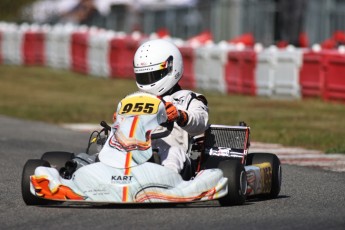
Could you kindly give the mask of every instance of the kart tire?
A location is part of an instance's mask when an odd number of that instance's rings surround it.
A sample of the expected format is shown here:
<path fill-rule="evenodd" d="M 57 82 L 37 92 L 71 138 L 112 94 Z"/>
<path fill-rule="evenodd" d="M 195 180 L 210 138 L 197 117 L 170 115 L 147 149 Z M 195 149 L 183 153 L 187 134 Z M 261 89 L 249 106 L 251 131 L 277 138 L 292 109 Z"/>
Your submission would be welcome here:
<path fill-rule="evenodd" d="M 65 167 L 65 163 L 70 160 L 71 160 L 75 157 L 74 153 L 61 151 L 50 151 L 52 152 L 47 152 L 42 155 L 41 160 L 47 161 L 52 166 L 50 167 L 56 168 L 59 172 L 62 167 Z"/>
<path fill-rule="evenodd" d="M 247 179 L 245 169 L 243 164 L 242 164 L 240 159 L 236 159 L 232 158 L 215 156 L 210 156 L 205 163 L 205 169 L 216 168 L 220 168 L 223 172 L 223 176 L 228 178 L 228 194 L 218 200 L 221 206 L 226 206 L 241 205 L 245 203 L 246 197 L 247 183 Z"/>
<path fill-rule="evenodd" d="M 46 205 L 50 203 L 50 201 L 48 200 L 43 199 L 33 195 L 30 191 L 30 176 L 34 174 L 35 169 L 40 166 L 43 166 L 50 167 L 50 164 L 46 161 L 38 159 L 31 159 L 26 162 L 23 169 L 21 184 L 22 197 L 26 205 Z"/>
<path fill-rule="evenodd" d="M 244 166 L 239 159 L 228 159 L 228 160 L 220 162 L 218 168 L 222 170 L 223 172 L 224 177 L 228 177 L 228 194 L 225 196 L 219 199 L 219 202 L 221 206 L 227 206 L 240 205 L 244 204 L 246 199 L 247 183 L 247 179 L 245 170 Z"/>
<path fill-rule="evenodd" d="M 261 163 L 268 162 L 271 164 L 272 168 L 272 172 L 271 189 L 270 193 L 266 194 L 262 194 L 258 196 L 261 198 L 266 199 L 272 199 L 278 197 L 279 194 L 281 189 L 282 178 L 282 174 L 281 163 L 279 159 L 275 154 L 271 153 L 252 153 L 247 155 L 247 160 L 246 165 L 260 164 Z"/>

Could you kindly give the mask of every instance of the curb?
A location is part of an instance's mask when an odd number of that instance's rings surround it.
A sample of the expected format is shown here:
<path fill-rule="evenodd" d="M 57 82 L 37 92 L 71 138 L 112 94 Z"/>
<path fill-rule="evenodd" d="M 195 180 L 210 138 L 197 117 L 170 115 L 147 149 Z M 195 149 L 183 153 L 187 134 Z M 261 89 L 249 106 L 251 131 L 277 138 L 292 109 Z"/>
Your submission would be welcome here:
<path fill-rule="evenodd" d="M 276 154 L 279 158 L 283 164 L 304 166 L 308 167 L 319 168 L 330 171 L 341 172 L 345 172 L 345 154 L 340 154 L 335 153 L 331 154 L 326 154 L 321 151 L 315 150 L 310 150 L 297 147 L 288 147 L 278 144 L 269 144 L 256 142 L 252 142 L 249 152 L 271 152 Z"/>

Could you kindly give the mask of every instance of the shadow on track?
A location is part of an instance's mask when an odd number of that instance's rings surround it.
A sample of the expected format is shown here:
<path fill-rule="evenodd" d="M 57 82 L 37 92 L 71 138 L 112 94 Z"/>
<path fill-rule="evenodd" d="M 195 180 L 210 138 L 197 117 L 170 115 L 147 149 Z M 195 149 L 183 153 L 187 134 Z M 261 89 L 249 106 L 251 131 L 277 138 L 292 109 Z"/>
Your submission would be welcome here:
<path fill-rule="evenodd" d="M 39 206 L 37 207 L 56 209 L 54 208 L 71 209 L 139 209 L 137 208 L 144 209 L 167 209 L 174 208 L 174 209 L 178 208 L 182 209 L 191 208 L 221 208 L 220 204 L 216 201 L 210 201 L 190 203 L 166 203 L 162 204 L 156 203 L 134 204 L 96 204 L 92 203 L 78 204 L 74 204 L 66 202 L 58 205 L 53 205 Z M 261 199 L 258 197 L 254 197 L 247 200 L 243 206 L 249 205 L 253 205 L 258 202 L 266 201 L 270 200 L 283 199 L 289 198 L 289 196 L 281 195 L 274 199 Z"/>

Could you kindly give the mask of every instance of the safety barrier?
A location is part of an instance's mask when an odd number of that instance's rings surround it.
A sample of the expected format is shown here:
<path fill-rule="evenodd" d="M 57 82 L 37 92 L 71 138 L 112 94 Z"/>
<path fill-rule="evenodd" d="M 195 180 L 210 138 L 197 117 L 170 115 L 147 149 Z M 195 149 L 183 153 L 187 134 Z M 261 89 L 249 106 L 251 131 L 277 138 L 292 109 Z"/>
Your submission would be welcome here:
<path fill-rule="evenodd" d="M 110 40 L 109 49 L 110 47 L 109 55 L 109 59 L 111 71 L 110 76 L 114 78 L 127 78 L 132 79 L 134 78 L 133 65 L 133 58 L 136 50 L 140 45 L 146 38 L 139 33 L 134 33 L 130 35 L 122 34 L 124 33 L 119 33 Z"/>
<path fill-rule="evenodd" d="M 247 49 L 242 52 L 242 75 L 243 77 L 241 93 L 247 95 L 252 95 L 252 96 L 256 95 L 256 91 L 255 72 L 257 60 L 257 53 L 252 49 Z"/>
<path fill-rule="evenodd" d="M 195 59 L 194 68 L 194 69 L 196 84 L 196 88 L 203 90 L 208 90 L 210 86 L 211 89 L 212 87 L 212 81 L 211 83 L 208 76 L 207 76 L 208 56 L 207 48 L 205 47 L 199 47 L 194 50 Z"/>
<path fill-rule="evenodd" d="M 125 71 L 123 67 L 126 60 L 122 57 L 124 57 L 125 50 L 124 52 L 125 46 L 125 42 L 126 38 L 125 35 L 120 35 L 115 37 L 110 40 L 110 52 L 109 56 L 110 68 L 110 76 L 114 78 L 117 77 L 124 77 L 125 73 Z"/>
<path fill-rule="evenodd" d="M 227 53 L 227 59 L 225 75 L 227 90 L 228 93 L 240 93 L 242 88 L 242 81 L 243 79 L 241 75 L 241 51 L 231 51 Z"/>
<path fill-rule="evenodd" d="M 226 93 L 226 84 L 224 76 L 225 67 L 226 59 L 226 50 L 221 47 L 217 46 L 201 46 L 196 48 L 195 49 L 195 61 L 194 70 L 196 82 L 196 88 L 209 91 L 213 91 L 222 93 Z"/>
<path fill-rule="evenodd" d="M 257 95 L 264 96 L 276 98 L 300 98 L 300 84 L 299 80 L 300 70 L 302 63 L 302 52 L 300 49 L 296 49 L 288 47 L 287 49 L 278 49 L 274 47 L 271 47 L 259 53 L 257 57 L 257 67 L 255 71 L 257 92 Z"/>
<path fill-rule="evenodd" d="M 275 53 L 277 56 L 277 64 L 275 68 L 274 75 L 274 87 L 273 96 L 280 98 L 300 98 L 300 93 L 299 76 L 300 68 L 302 64 L 302 52 L 299 48 L 298 50 L 293 48 L 292 49 L 288 49 L 284 50 L 279 50 Z"/>
<path fill-rule="evenodd" d="M 260 96 L 264 96 L 271 97 L 273 94 L 274 88 L 274 84 L 275 68 L 277 64 L 277 60 L 275 55 L 273 54 L 277 51 L 275 49 L 271 47 L 271 48 L 265 50 L 261 52 L 257 55 L 257 66 L 255 70 L 255 78 L 256 90 L 256 94 Z"/>
<path fill-rule="evenodd" d="M 105 77 L 110 76 L 111 72 L 111 69 L 109 64 L 110 46 L 110 40 L 115 37 L 115 33 L 114 32 L 104 31 L 95 31 L 91 34 L 90 34 L 88 47 L 87 51 L 87 64 L 89 67 L 89 74 L 94 75 L 92 76 Z"/>
<path fill-rule="evenodd" d="M 303 98 L 310 97 L 318 97 L 322 98 L 324 94 L 325 81 L 326 69 L 326 54 L 323 52 L 316 52 L 312 50 L 308 50 L 303 53 L 303 62 L 302 67 L 300 73 L 300 78 L 301 94 Z"/>
<path fill-rule="evenodd" d="M 45 53 L 46 61 L 46 65 L 53 68 L 62 69 L 71 69 L 72 58 L 71 51 L 72 44 L 71 43 L 71 35 L 77 28 L 73 26 L 68 25 L 62 26 L 63 25 L 58 25 L 51 28 L 47 30 L 49 30 L 46 34 Z"/>
<path fill-rule="evenodd" d="M 30 31 L 25 34 L 24 43 L 24 54 L 26 54 L 24 57 L 24 61 L 26 65 L 38 65 L 36 64 L 43 65 L 44 63 L 44 33 L 42 32 L 32 32 Z"/>
<path fill-rule="evenodd" d="M 3 35 L 2 40 L 2 53 L 3 63 L 6 64 L 15 65 L 19 65 L 23 64 L 22 46 L 23 40 L 23 32 L 27 29 L 28 25 L 23 25 L 19 26 L 15 24 L 7 24 L 2 26 Z"/>
<path fill-rule="evenodd" d="M 181 87 L 189 89 L 193 89 L 196 88 L 195 72 L 194 68 L 195 62 L 194 48 L 192 46 L 184 45 L 182 45 L 178 46 L 178 47 L 182 55 L 184 65 L 184 69 L 183 78 L 182 77 L 179 83 L 180 83 Z"/>
<path fill-rule="evenodd" d="M 218 92 L 224 94 L 236 94 L 296 99 L 308 97 L 319 97 L 327 101 L 340 101 L 345 102 L 345 56 L 344 47 L 337 50 L 326 50 L 298 49 L 291 47 L 283 48 L 271 47 L 259 50 L 239 44 L 235 45 L 224 41 L 214 45 L 211 41 L 194 43 L 170 38 L 180 49 L 184 63 L 184 75 L 179 84 L 184 88 Z M 150 38 L 138 33 L 128 34 L 86 27 L 79 27 L 68 25 L 43 26 L 23 24 L 21 25 L 0 23 L 0 63 L 11 65 L 40 65 L 60 69 L 67 69 L 81 73 L 93 75 L 98 77 L 115 78 L 133 78 L 134 74 L 132 64 L 134 53 L 141 43 Z"/>
<path fill-rule="evenodd" d="M 326 54 L 327 56 L 327 70 L 325 80 L 325 88 L 324 99 L 327 100 L 336 101 L 340 101 L 345 102 L 345 54 L 337 52 L 332 54 L 330 53 Z"/>
<path fill-rule="evenodd" d="M 256 67 L 256 52 L 252 49 L 245 49 L 243 50 L 232 50 L 228 51 L 227 58 L 226 68 L 225 72 L 225 76 L 227 84 L 227 93 L 234 93 L 248 95 L 256 95 L 256 85 L 254 72 Z"/>
<path fill-rule="evenodd" d="M 140 40 L 143 39 L 138 33 L 138 36 L 134 34 L 130 36 L 128 36 L 125 40 L 125 47 L 122 58 L 123 58 L 123 64 L 122 62 L 123 72 L 123 77 L 131 78 L 133 79 L 134 78 L 133 65 L 133 61 L 134 55 L 137 49 L 140 45 L 142 41 Z"/>
<path fill-rule="evenodd" d="M 71 36 L 71 46 L 72 66 L 72 70 L 76 71 L 77 72 L 86 74 L 89 70 L 89 66 L 87 64 L 87 60 L 88 60 L 87 56 L 88 52 L 89 36 L 89 32 L 86 30 L 79 30 L 74 32 L 73 32 Z"/>

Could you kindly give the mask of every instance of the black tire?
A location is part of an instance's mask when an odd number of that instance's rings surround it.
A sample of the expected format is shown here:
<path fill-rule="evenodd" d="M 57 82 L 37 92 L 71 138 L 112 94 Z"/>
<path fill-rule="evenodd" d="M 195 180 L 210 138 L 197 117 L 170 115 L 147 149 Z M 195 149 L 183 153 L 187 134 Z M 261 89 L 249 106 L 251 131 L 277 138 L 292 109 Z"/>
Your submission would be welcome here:
<path fill-rule="evenodd" d="M 30 159 L 32 160 L 28 160 L 24 166 L 22 174 L 21 189 L 22 193 L 22 197 L 24 201 L 27 205 L 45 205 L 50 203 L 50 201 L 34 196 L 30 191 L 30 176 L 34 174 L 35 169 L 40 166 L 43 166 L 50 167 L 49 163 L 47 161 L 36 159 Z"/>
<path fill-rule="evenodd" d="M 224 177 L 228 178 L 228 194 L 218 200 L 221 206 L 226 206 L 241 205 L 245 203 L 246 197 L 247 183 L 247 179 L 245 170 L 244 166 L 239 159 L 235 159 L 226 157 L 220 157 L 210 156 L 205 163 L 205 169 L 214 168 L 218 168 L 222 170 Z"/>
<path fill-rule="evenodd" d="M 281 189 L 282 175 L 281 163 L 279 159 L 275 154 L 271 153 L 252 153 L 247 155 L 247 165 L 259 164 L 261 163 L 268 162 L 271 164 L 272 168 L 272 172 L 271 189 L 270 193 L 266 194 L 263 194 L 258 197 L 266 199 L 271 199 L 276 198 L 279 194 Z"/>
<path fill-rule="evenodd" d="M 74 153 L 61 151 L 50 151 L 52 152 L 47 152 L 42 155 L 41 160 L 47 161 L 52 166 L 50 167 L 56 168 L 59 172 L 62 167 L 65 167 L 65 163 L 70 160 L 71 160 L 75 157 Z"/>

